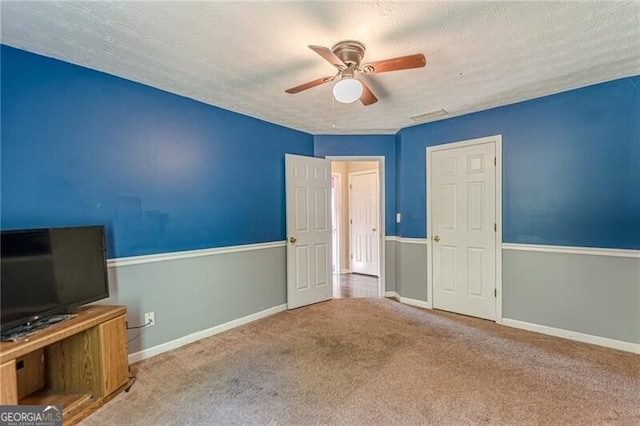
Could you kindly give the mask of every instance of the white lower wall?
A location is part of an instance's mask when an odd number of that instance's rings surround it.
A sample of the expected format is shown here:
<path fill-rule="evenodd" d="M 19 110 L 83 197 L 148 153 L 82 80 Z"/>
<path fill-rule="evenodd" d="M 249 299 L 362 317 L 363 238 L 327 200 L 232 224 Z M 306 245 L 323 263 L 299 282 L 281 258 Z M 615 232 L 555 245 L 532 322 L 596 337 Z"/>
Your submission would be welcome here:
<path fill-rule="evenodd" d="M 503 252 L 503 318 L 531 324 L 640 345 L 640 257 L 637 251 L 630 251 L 583 248 L 559 248 L 544 246 L 520 245 L 505 245 Z"/>
<path fill-rule="evenodd" d="M 388 237 L 386 238 L 387 248 L 387 253 L 393 254 L 394 258 L 392 259 L 395 264 L 394 287 L 395 291 L 399 296 L 404 298 L 418 301 L 427 302 L 427 239 Z M 388 285 L 387 290 L 392 290 Z"/>
<path fill-rule="evenodd" d="M 240 318 L 212 327 L 208 329 L 196 332 L 174 340 L 163 343 L 153 347 L 129 354 L 129 363 L 133 363 L 180 347 L 231 329 L 286 310 L 288 305 L 284 304 Z"/>
<path fill-rule="evenodd" d="M 195 336 L 204 336 L 216 327 L 276 309 L 286 304 L 286 242 L 277 242 L 206 250 L 199 250 L 123 259 L 109 260 L 110 298 L 99 303 L 127 305 L 127 320 L 129 326 L 142 325 L 144 313 L 154 311 L 156 326 L 128 331 L 129 353 L 149 354 L 175 342 L 189 342 Z"/>
<path fill-rule="evenodd" d="M 137 361 L 282 310 L 286 305 L 286 242 L 260 244 L 109 260 L 110 298 L 99 303 L 124 304 L 128 307 L 127 321 L 130 326 L 142 325 L 144 312 L 155 312 L 156 326 L 128 331 L 130 360 Z M 581 250 L 574 247 L 571 252 L 536 246 L 505 245 L 503 252 L 503 324 L 510 326 L 640 353 L 640 252 L 634 251 Z M 387 295 L 397 297 L 401 302 L 418 307 L 427 308 L 426 240 L 386 237 Z"/>
<path fill-rule="evenodd" d="M 504 325 L 510 326 L 633 352 L 640 352 L 640 251 L 511 244 L 503 244 L 503 299 L 502 308 Z M 395 290 L 389 294 L 397 297 L 403 303 L 426 308 L 430 305 L 427 298 L 427 239 L 387 237 L 387 244 L 395 247 L 387 250 L 395 256 Z"/>

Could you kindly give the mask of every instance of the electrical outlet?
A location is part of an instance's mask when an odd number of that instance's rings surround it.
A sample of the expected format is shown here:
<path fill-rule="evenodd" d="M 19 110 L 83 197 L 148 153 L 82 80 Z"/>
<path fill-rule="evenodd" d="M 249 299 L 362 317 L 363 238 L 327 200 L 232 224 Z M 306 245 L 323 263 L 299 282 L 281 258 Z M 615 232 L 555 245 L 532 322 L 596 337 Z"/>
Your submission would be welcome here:
<path fill-rule="evenodd" d="M 144 324 L 147 326 L 154 326 L 155 324 L 155 319 L 154 312 L 147 312 L 149 313 L 145 313 L 144 320 Z"/>

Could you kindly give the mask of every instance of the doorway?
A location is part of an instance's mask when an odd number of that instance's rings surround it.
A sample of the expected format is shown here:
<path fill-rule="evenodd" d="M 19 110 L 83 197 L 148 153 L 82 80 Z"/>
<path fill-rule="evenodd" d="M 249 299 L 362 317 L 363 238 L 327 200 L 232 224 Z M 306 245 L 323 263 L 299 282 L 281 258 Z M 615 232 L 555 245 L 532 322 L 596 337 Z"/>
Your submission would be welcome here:
<path fill-rule="evenodd" d="M 332 211 L 333 277 L 333 298 L 352 297 L 381 297 L 384 293 L 384 157 L 326 157 L 331 160 L 332 180 Z"/>

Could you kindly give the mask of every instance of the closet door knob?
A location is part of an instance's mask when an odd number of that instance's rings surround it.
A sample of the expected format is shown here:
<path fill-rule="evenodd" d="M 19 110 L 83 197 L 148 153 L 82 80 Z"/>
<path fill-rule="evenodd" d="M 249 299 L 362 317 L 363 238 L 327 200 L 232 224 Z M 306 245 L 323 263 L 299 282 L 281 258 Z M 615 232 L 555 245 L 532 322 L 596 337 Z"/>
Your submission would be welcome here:
<path fill-rule="evenodd" d="M 437 242 L 440 240 L 440 237 L 436 235 L 436 236 L 433 237 L 434 241 Z"/>
<path fill-rule="evenodd" d="M 297 240 L 296 238 L 292 236 L 292 237 L 289 238 L 289 240 L 291 243 L 295 243 Z"/>

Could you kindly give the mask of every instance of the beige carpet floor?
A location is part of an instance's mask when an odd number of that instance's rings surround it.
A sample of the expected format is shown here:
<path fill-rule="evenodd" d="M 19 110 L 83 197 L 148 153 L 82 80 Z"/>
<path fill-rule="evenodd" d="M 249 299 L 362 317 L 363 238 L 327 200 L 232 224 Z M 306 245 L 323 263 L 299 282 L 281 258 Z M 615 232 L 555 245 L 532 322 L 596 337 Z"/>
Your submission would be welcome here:
<path fill-rule="evenodd" d="M 640 356 L 633 354 L 500 326 L 491 322 L 443 312 L 423 310 L 403 305 L 391 299 L 339 299 L 287 312 L 283 312 L 138 363 L 131 367 L 138 379 L 129 393 L 123 393 L 84 421 L 82 425 L 228 425 L 251 424 L 411 425 L 415 424 L 602 425 L 640 425 Z"/>

